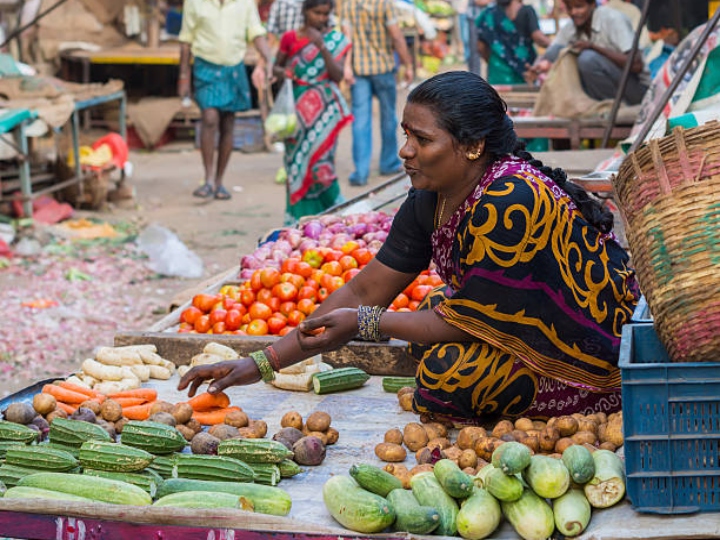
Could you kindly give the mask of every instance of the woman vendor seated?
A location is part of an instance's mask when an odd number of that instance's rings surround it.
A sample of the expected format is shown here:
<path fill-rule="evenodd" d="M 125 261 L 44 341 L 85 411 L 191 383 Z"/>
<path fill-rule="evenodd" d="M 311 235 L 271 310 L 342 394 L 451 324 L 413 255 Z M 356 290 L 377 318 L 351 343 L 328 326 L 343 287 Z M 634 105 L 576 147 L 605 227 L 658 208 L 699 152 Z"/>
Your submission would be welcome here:
<path fill-rule="evenodd" d="M 232 386 L 272 380 L 275 371 L 316 354 L 337 349 L 359 335 L 362 339 L 380 341 L 384 335 L 405 340 L 418 363 L 413 407 L 416 412 L 464 423 L 484 422 L 498 416 L 543 418 L 563 414 L 620 410 L 620 373 L 617 366 L 622 325 L 629 322 L 639 295 L 627 255 L 612 233 L 613 216 L 582 189 L 568 181 L 563 170 L 547 168 L 519 145 L 505 102 L 483 78 L 466 71 L 442 73 L 420 84 L 408 96 L 401 124 L 407 138 L 399 153 L 413 187 L 395 217 L 386 242 L 375 257 L 351 281 L 331 294 L 310 317 L 273 345 L 241 359 L 192 368 L 178 384 L 192 396 L 202 384 L 210 380 L 210 394 Z M 389 312 L 385 309 L 431 262 L 447 284 L 433 291 L 416 312 Z"/>
<path fill-rule="evenodd" d="M 632 51 L 634 33 L 631 22 L 626 16 L 614 9 L 604 6 L 597 7 L 595 0 L 563 0 L 568 14 L 572 20 L 560 29 L 552 44 L 527 74 L 529 78 L 548 71 L 562 49 L 569 47 L 577 56 L 577 64 L 583 89 L 587 95 L 596 100 L 614 99 L 622 77 L 623 69 Z M 650 76 L 639 51 L 633 57 L 624 97 L 624 101 L 631 105 L 640 103 L 649 86 Z"/>

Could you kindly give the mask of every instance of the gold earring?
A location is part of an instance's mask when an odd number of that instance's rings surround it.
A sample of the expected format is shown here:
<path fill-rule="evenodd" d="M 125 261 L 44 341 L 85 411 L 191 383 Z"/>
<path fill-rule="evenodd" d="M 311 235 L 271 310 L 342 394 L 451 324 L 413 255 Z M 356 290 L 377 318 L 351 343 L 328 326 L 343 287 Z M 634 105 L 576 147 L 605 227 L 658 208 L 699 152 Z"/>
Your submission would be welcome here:
<path fill-rule="evenodd" d="M 467 159 L 474 161 L 478 159 L 483 154 L 479 150 L 475 152 L 468 152 L 466 155 Z"/>

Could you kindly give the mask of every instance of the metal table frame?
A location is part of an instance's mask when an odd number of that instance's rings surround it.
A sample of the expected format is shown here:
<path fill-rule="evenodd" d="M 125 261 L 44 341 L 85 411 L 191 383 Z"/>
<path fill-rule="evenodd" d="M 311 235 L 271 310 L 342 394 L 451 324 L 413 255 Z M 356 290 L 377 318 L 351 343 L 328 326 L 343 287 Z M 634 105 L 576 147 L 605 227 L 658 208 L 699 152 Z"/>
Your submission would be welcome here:
<path fill-rule="evenodd" d="M 19 176 L 21 184 L 21 192 L 23 196 L 23 209 L 26 215 L 32 215 L 32 190 L 29 159 L 28 158 L 29 148 L 25 129 L 28 123 L 37 117 L 36 112 L 26 109 L 9 109 L 0 116 L 0 134 L 12 133 L 14 138 L 14 144 L 3 138 L 1 139 L 5 144 L 9 144 L 15 148 L 18 153 L 19 169 Z"/>

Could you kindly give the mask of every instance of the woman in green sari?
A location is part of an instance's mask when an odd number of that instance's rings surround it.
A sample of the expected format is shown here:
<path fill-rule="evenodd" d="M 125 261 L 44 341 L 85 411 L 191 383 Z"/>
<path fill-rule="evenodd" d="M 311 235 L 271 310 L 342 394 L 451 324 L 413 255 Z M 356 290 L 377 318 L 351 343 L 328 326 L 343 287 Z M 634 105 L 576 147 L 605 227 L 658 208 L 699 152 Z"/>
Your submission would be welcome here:
<path fill-rule="evenodd" d="M 523 5 L 522 0 L 497 0 L 496 4 L 483 11 L 476 20 L 478 32 L 478 51 L 488 64 L 487 80 L 491 84 L 525 84 L 524 74 L 533 63 L 537 56 L 534 46 L 547 47 L 551 40 L 540 30 L 537 15 L 531 6 Z"/>
<path fill-rule="evenodd" d="M 342 96 L 338 86 L 343 77 L 344 63 L 350 49 L 350 43 L 342 33 L 328 28 L 328 20 L 333 7 L 333 0 L 305 0 L 303 4 L 304 25 L 300 29 L 287 32 L 282 36 L 274 70 L 279 77 L 290 77 L 293 82 L 298 127 L 294 135 L 284 141 L 285 147 L 284 165 L 287 172 L 287 189 L 286 224 L 291 224 L 304 216 L 317 214 L 343 201 L 335 170 L 334 161 L 338 135 L 342 128 L 353 120 L 349 108 Z"/>

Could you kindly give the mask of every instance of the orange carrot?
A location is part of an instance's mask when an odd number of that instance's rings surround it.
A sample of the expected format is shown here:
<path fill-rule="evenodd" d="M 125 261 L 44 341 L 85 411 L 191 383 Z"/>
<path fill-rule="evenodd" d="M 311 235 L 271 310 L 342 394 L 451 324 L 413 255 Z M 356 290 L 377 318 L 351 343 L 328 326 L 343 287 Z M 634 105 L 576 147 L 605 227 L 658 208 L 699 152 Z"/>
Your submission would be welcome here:
<path fill-rule="evenodd" d="M 79 405 L 73 404 L 68 404 L 61 401 L 57 401 L 56 406 L 60 409 L 64 411 L 69 415 L 73 413 L 77 410 L 78 406 Z"/>
<path fill-rule="evenodd" d="M 79 393 L 84 394 L 88 396 L 88 398 L 93 399 L 101 403 L 106 397 L 105 395 L 88 388 L 83 387 L 63 380 L 57 383 L 57 385 L 63 388 Z"/>
<path fill-rule="evenodd" d="M 130 397 L 137 398 L 143 398 L 148 402 L 157 400 L 157 392 L 155 389 L 147 388 L 138 388 L 136 389 L 123 391 L 111 394 L 106 397 L 113 399 Z"/>
<path fill-rule="evenodd" d="M 123 408 L 135 406 L 140 405 L 146 403 L 146 399 L 139 397 L 119 397 L 112 400 L 116 402 Z"/>
<path fill-rule="evenodd" d="M 188 401 L 194 411 L 205 412 L 215 409 L 223 409 L 230 406 L 230 398 L 223 392 L 219 392 L 216 394 L 212 394 L 205 392 L 195 396 Z"/>
<path fill-rule="evenodd" d="M 227 414 L 234 411 L 240 411 L 240 407 L 232 406 L 233 407 L 218 408 L 207 411 L 195 411 L 191 417 L 203 425 L 214 425 L 223 423 Z"/>
<path fill-rule="evenodd" d="M 50 394 L 55 397 L 57 401 L 61 401 L 68 404 L 79 404 L 91 398 L 85 394 L 73 391 L 54 384 L 45 384 L 42 389 L 42 393 Z"/>
<path fill-rule="evenodd" d="M 154 402 L 149 402 L 143 404 L 132 406 L 122 408 L 123 416 L 130 420 L 146 420 L 150 415 L 150 409 L 153 403 Z"/>

